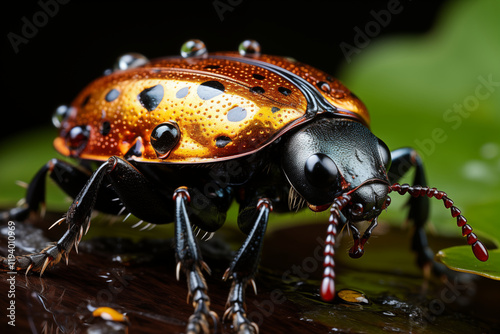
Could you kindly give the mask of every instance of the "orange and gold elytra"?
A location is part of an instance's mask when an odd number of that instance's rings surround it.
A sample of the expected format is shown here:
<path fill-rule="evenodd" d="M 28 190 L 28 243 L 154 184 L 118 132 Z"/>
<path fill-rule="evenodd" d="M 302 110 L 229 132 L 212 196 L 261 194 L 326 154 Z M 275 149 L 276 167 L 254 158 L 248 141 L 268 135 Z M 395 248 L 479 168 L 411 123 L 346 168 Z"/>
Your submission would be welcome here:
<path fill-rule="evenodd" d="M 64 155 L 105 162 L 111 155 L 124 156 L 132 146 L 138 147 L 143 155 L 131 157 L 137 161 L 171 163 L 204 163 L 230 159 L 251 153 L 266 146 L 283 133 L 306 120 L 307 101 L 299 88 L 278 74 L 258 66 L 229 59 L 213 58 L 209 56 L 185 59 L 176 57 L 153 60 L 141 67 L 122 71 L 116 71 L 93 82 L 80 93 L 71 105 L 71 112 L 61 125 L 59 137 L 54 140 L 54 147 Z M 256 59 L 284 68 L 308 81 L 333 105 L 340 111 L 346 110 L 357 115 L 362 124 L 369 125 L 369 115 L 362 102 L 353 95 L 338 81 L 325 73 L 310 66 L 283 57 L 260 55 Z M 180 140 L 165 158 L 159 158 L 150 142 L 151 132 L 159 123 L 176 122 L 180 130 Z M 82 151 L 72 152 L 66 145 L 65 136 L 74 126 L 87 126 L 90 130 L 88 141 Z M 138 96 L 142 91 L 158 85 L 163 85 L 164 96 L 154 110 L 149 111 L 142 105 Z M 197 93 L 198 87 L 206 81 L 217 81 L 224 86 L 223 92 L 209 99 L 202 99 Z M 240 108 L 239 119 L 229 118 L 227 113 L 236 107 Z M 112 90 L 118 91 L 118 97 L 108 103 L 105 96 Z M 222 147 L 216 145 L 217 138 L 228 138 L 229 143 Z M 104 122 L 110 125 L 109 133 L 103 134 L 101 130 Z M 236 58 L 243 56 L 233 53 L 218 53 Z M 261 90 L 251 89 L 258 86 Z M 177 94 L 183 88 L 183 94 Z"/>

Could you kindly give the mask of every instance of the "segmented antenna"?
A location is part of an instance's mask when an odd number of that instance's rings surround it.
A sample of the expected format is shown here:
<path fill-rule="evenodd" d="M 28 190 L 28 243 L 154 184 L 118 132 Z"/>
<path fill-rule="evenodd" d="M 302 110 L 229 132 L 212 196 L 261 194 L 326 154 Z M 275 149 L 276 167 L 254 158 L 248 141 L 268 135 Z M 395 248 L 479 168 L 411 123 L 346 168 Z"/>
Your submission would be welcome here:
<path fill-rule="evenodd" d="M 445 192 L 437 190 L 436 188 L 422 187 L 418 185 L 412 186 L 405 184 L 400 185 L 399 183 L 396 183 L 391 186 L 389 192 L 394 191 L 398 192 L 401 196 L 407 193 L 414 197 L 421 197 L 426 196 L 430 198 L 435 198 L 439 200 L 443 200 L 445 208 L 450 209 L 453 218 L 457 218 L 457 226 L 462 227 L 462 235 L 467 238 L 467 243 L 472 246 L 472 250 L 476 258 L 481 261 L 487 261 L 489 256 L 487 249 L 472 231 L 472 227 L 467 223 L 467 219 L 462 215 L 460 210 L 455 206 L 453 206 L 454 202 L 449 198 Z"/>
<path fill-rule="evenodd" d="M 334 248 L 335 244 L 335 238 L 337 234 L 337 226 L 339 222 L 341 210 L 350 202 L 351 196 L 347 194 L 343 194 L 335 199 L 330 210 L 329 225 L 327 231 L 327 235 L 325 243 L 323 268 L 324 267 L 323 277 L 320 292 L 321 298 L 325 301 L 331 301 L 335 296 L 335 274 L 334 270 L 335 264 L 334 260 L 335 250 Z"/>

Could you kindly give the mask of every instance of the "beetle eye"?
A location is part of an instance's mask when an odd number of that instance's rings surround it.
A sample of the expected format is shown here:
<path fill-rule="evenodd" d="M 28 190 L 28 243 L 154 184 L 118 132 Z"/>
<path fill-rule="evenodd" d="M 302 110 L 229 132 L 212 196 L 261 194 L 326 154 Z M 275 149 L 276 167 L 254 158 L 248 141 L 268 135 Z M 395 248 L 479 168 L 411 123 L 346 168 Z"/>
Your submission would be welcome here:
<path fill-rule="evenodd" d="M 353 205 L 351 209 L 351 214 L 355 216 L 362 216 L 363 212 L 363 205 L 361 203 L 357 203 Z"/>
<path fill-rule="evenodd" d="M 322 188 L 326 188 L 335 183 L 337 179 L 339 173 L 336 165 L 332 159 L 326 155 L 321 153 L 311 155 L 306 161 L 305 166 L 305 175 L 310 184 L 317 187 Z"/>
<path fill-rule="evenodd" d="M 385 143 L 382 140 L 378 139 L 378 148 L 381 159 L 386 169 L 387 170 L 388 170 L 390 166 L 392 161 L 391 157 L 391 153 L 389 149 Z"/>

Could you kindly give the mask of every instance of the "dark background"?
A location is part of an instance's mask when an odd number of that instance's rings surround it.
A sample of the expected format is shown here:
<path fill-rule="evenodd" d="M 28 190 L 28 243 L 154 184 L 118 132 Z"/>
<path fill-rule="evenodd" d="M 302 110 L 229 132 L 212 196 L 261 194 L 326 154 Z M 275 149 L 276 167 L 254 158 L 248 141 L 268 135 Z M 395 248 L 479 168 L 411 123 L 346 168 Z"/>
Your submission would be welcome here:
<path fill-rule="evenodd" d="M 209 51 L 235 50 L 243 39 L 253 38 L 260 42 L 264 53 L 290 56 L 324 70 L 335 75 L 338 68 L 347 63 L 339 46 L 342 42 L 352 44 L 355 37 L 354 27 L 362 29 L 373 19 L 371 12 L 386 9 L 390 1 L 281 1 L 222 0 L 192 1 L 114 1 L 100 2 L 72 0 L 63 5 L 54 0 L 11 2 L 3 11 L 5 25 L 3 29 L 4 43 L 2 68 L 3 88 L 2 119 L 0 123 L 0 141 L 20 133 L 27 133 L 35 127 L 50 125 L 52 112 L 61 104 L 68 104 L 85 85 L 102 74 L 105 69 L 111 67 L 119 55 L 129 52 L 139 52 L 151 58 L 177 54 L 183 42 L 191 38 L 199 38 L 205 42 Z M 404 8 L 400 14 L 393 15 L 390 22 L 372 41 L 389 34 L 422 33 L 432 28 L 435 17 L 443 7 L 444 1 L 416 1 L 402 0 L 399 5 Z M 17 54 L 7 36 L 12 33 L 22 36 L 26 20 L 32 23 L 37 20 L 39 25 L 25 43 L 19 45 Z M 42 3 L 50 8 L 52 15 L 40 14 L 43 8 Z M 357 55 L 353 55 L 350 65 L 355 66 Z M 219 4 L 219 14 L 215 6 Z"/>

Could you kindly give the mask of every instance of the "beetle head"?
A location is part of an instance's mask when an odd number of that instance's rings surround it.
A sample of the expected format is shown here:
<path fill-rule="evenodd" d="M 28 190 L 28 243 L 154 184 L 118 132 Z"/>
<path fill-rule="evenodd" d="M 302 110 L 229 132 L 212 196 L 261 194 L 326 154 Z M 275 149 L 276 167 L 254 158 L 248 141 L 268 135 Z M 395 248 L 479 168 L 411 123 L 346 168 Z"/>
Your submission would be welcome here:
<path fill-rule="evenodd" d="M 457 218 L 457 225 L 462 228 L 462 235 L 467 238 L 467 242 L 472 248 L 474 255 L 481 261 L 486 261 L 489 255 L 487 250 L 472 231 L 472 228 L 457 207 L 453 206 L 453 201 L 442 191 L 424 186 L 394 183 L 390 185 L 386 175 L 391 163 L 391 154 L 386 145 L 361 124 L 347 119 L 325 118 L 312 122 L 289 137 L 284 144 L 282 168 L 291 186 L 293 196 L 298 196 L 314 211 L 321 211 L 331 208 L 324 252 L 324 270 L 320 293 L 323 300 L 330 301 L 335 297 L 334 249 L 338 224 L 345 218 L 352 231 L 354 244 L 349 251 L 349 255 L 354 258 L 362 256 L 364 252 L 363 248 L 372 231 L 377 225 L 377 217 L 390 203 L 389 193 L 396 192 L 401 195 L 408 194 L 413 197 L 425 197 L 443 200 L 446 209 L 450 209 L 452 217 Z M 371 224 L 361 237 L 354 223 L 363 220 L 370 220 Z"/>
<path fill-rule="evenodd" d="M 323 211 L 330 207 L 336 198 L 342 194 L 351 194 L 351 201 L 344 211 L 351 221 L 369 220 L 379 215 L 388 203 L 387 196 L 389 189 L 389 183 L 386 172 L 391 162 L 389 150 L 385 144 L 370 132 L 366 127 L 359 123 L 348 119 L 324 118 L 310 123 L 289 137 L 284 146 L 284 151 L 282 159 L 282 168 L 293 189 L 290 198 L 298 197 L 306 202 L 309 208 L 314 211 Z"/>

